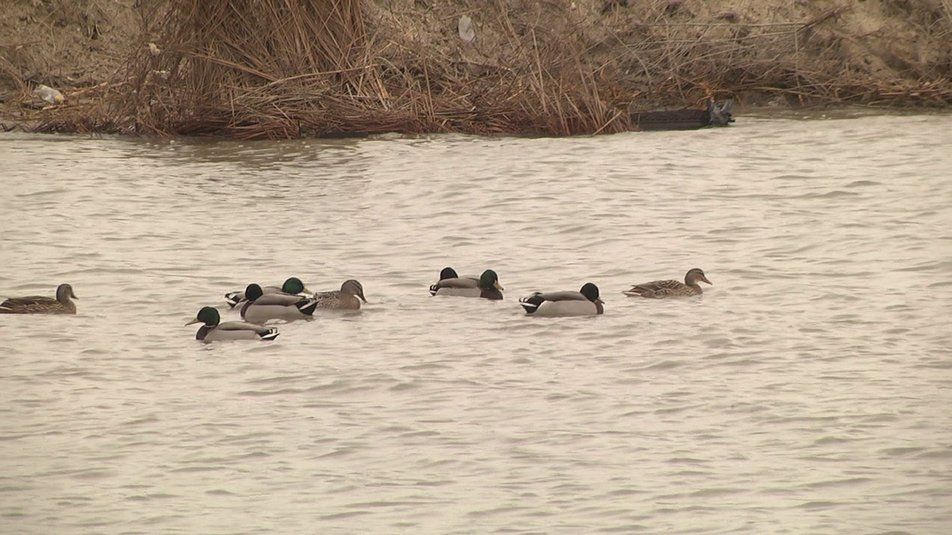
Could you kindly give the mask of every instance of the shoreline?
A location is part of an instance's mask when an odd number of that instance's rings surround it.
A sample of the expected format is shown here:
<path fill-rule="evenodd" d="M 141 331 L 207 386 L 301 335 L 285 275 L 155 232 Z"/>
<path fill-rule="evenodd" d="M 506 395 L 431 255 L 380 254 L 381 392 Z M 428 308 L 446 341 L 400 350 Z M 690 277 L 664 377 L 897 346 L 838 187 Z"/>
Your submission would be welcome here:
<path fill-rule="evenodd" d="M 860 119 L 868 117 L 941 116 L 952 116 L 952 108 L 922 107 L 871 107 L 859 104 L 835 105 L 836 106 L 818 104 L 806 107 L 751 106 L 735 110 L 736 124 L 743 125 L 746 120 L 770 120 L 819 121 Z M 152 136 L 117 132 L 81 131 L 55 131 L 38 128 L 39 124 L 6 120 L 0 117 L 0 137 L 4 134 L 15 134 L 113 137 L 120 139 L 214 140 L 214 139 L 239 141 L 243 140 L 213 135 Z M 404 133 L 395 132 L 361 133 L 334 136 L 287 138 L 287 140 L 307 140 L 328 141 L 344 139 L 374 139 L 392 136 L 404 136 L 479 135 L 460 132 L 440 132 Z M 618 133 L 645 133 L 702 130 L 722 127 L 718 126 L 705 126 L 694 129 L 632 130 Z M 511 133 L 489 135 L 484 137 L 544 138 L 556 136 Z M 578 135 L 584 137 L 602 134 Z M 732 123 L 729 128 L 738 128 Z"/>
<path fill-rule="evenodd" d="M 558 136 L 635 130 L 630 114 L 660 110 L 701 108 L 708 99 L 733 99 L 738 117 L 756 109 L 803 110 L 864 106 L 874 110 L 944 110 L 952 106 L 952 50 L 940 44 L 952 39 L 952 17 L 940 0 L 923 0 L 912 8 L 871 3 L 823 8 L 798 1 L 779 8 L 764 0 L 751 0 L 738 10 L 728 1 L 656 0 L 652 1 L 594 0 L 513 3 L 489 8 L 480 2 L 349 0 L 331 8 L 320 2 L 301 2 L 303 13 L 286 13 L 287 5 L 273 0 L 274 18 L 248 7 L 239 17 L 198 0 L 123 0 L 107 5 L 53 0 L 43 3 L 18 0 L 0 26 L 12 39 L 0 44 L 0 125 L 24 130 L 117 133 L 151 136 L 208 135 L 246 139 L 314 137 L 395 132 L 411 133 L 439 132 Z M 38 83 L 62 90 L 66 102 L 50 106 L 29 92 Z M 332 29 L 333 38 L 314 38 L 315 22 Z M 29 39 L 44 32 L 52 37 L 52 44 Z M 241 28 L 242 20 L 255 20 L 255 28 Z"/>

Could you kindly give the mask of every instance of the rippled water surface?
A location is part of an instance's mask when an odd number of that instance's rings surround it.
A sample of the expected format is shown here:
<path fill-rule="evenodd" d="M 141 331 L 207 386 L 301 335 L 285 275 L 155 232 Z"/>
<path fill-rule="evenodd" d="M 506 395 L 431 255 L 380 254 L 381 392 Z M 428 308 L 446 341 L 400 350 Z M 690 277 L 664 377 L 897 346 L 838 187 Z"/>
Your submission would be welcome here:
<path fill-rule="evenodd" d="M 0 295 L 47 294 L 68 281 L 79 296 L 77 317 L 0 315 L 0 533 L 819 533 L 946 534 L 952 527 L 952 115 L 921 115 L 809 120 L 743 118 L 727 129 L 560 139 L 438 137 L 260 143 L 0 135 Z M 186 323 L 202 305 L 224 306 L 222 294 L 252 282 L 277 283 L 296 274 L 313 290 L 335 289 L 346 278 L 360 279 L 370 302 L 358 313 L 320 313 L 315 321 L 282 324 L 277 342 L 200 344 Z M 607 303 L 604 317 L 526 318 L 516 300 L 534 290 L 571 290 L 595 281 Z M 465 274 L 495 268 L 506 291 L 503 302 L 429 296 L 426 290 L 446 264 Z M 702 267 L 713 283 L 700 298 L 646 302 L 621 295 L 634 282 L 681 277 L 690 267 Z"/>

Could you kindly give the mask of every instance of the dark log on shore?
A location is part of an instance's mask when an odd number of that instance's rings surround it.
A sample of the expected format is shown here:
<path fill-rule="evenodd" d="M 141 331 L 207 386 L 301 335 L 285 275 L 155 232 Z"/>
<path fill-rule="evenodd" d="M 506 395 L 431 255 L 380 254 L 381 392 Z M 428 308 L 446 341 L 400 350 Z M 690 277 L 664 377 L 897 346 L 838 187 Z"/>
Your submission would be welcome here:
<path fill-rule="evenodd" d="M 671 130 L 688 130 L 711 126 L 725 126 L 734 121 L 732 114 L 732 100 L 728 99 L 722 102 L 711 102 L 706 109 L 657 110 L 631 113 L 632 124 L 642 131 Z"/>

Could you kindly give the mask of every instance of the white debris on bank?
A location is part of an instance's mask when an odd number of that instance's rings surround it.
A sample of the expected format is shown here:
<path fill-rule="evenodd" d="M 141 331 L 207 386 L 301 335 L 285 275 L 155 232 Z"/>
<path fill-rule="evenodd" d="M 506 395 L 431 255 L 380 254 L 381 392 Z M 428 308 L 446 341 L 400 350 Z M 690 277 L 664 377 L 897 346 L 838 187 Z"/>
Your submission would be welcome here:
<path fill-rule="evenodd" d="M 458 22 L 458 30 L 459 36 L 464 42 L 471 43 L 476 37 L 472 19 L 467 15 L 462 15 Z"/>
<path fill-rule="evenodd" d="M 34 95 L 51 104 L 60 104 L 64 102 L 65 98 L 61 92 L 46 85 L 40 84 L 34 88 L 33 93 Z"/>

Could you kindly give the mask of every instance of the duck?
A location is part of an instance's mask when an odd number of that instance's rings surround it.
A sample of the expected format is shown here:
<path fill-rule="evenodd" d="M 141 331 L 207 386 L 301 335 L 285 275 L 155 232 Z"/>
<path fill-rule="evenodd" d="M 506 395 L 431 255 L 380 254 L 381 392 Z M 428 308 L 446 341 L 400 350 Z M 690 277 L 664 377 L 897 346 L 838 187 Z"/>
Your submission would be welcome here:
<path fill-rule="evenodd" d="M 498 281 L 498 277 L 495 271 L 489 269 L 484 271 L 478 279 L 471 277 L 455 277 L 443 278 L 438 282 L 430 287 L 430 295 L 472 297 L 479 297 L 494 300 L 503 300 L 503 288 Z M 446 270 L 451 268 L 445 268 L 444 273 L 449 274 Z"/>
<path fill-rule="evenodd" d="M 264 294 L 261 285 L 253 283 L 248 285 L 245 291 L 246 300 L 240 311 L 241 316 L 244 320 L 252 323 L 263 324 L 271 320 L 281 320 L 290 321 L 311 318 L 318 302 L 312 298 L 279 293 L 273 294 Z"/>
<path fill-rule="evenodd" d="M 660 280 L 634 285 L 631 289 L 621 292 L 625 295 L 632 297 L 659 298 L 700 295 L 703 293 L 698 282 L 704 282 L 710 285 L 713 285 L 706 277 L 702 269 L 698 268 L 692 268 L 685 275 L 684 283 L 676 280 Z"/>
<path fill-rule="evenodd" d="M 215 307 L 205 306 L 200 309 L 195 319 L 185 324 L 186 326 L 198 323 L 204 323 L 195 334 L 196 340 L 207 342 L 230 340 L 274 340 L 279 334 L 277 329 L 243 321 L 232 321 L 221 323 L 219 311 Z"/>
<path fill-rule="evenodd" d="M 527 315 L 555 317 L 593 315 L 600 315 L 604 313 L 604 302 L 600 299 L 598 287 L 594 283 L 588 282 L 583 285 L 579 291 L 536 292 L 519 300 L 520 304 L 525 310 Z"/>
<path fill-rule="evenodd" d="M 262 288 L 264 294 L 278 294 L 295 295 L 308 294 L 312 293 L 298 277 L 290 277 L 285 281 L 281 287 L 273 286 L 266 286 Z M 230 308 L 234 308 L 241 302 L 245 300 L 245 292 L 240 290 L 226 293 L 225 298 Z"/>
<path fill-rule="evenodd" d="M 314 298 L 317 302 L 317 308 L 326 309 L 333 309 L 356 310 L 360 308 L 362 302 L 367 303 L 361 283 L 356 280 L 350 279 L 342 283 L 340 290 L 337 290 L 315 293 Z"/>
<path fill-rule="evenodd" d="M 55 299 L 43 296 L 30 296 L 14 298 L 10 298 L 0 303 L 0 314 L 76 314 L 77 308 L 75 303 L 70 299 L 78 299 L 70 284 L 61 284 L 57 287 Z"/>

